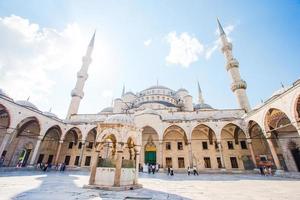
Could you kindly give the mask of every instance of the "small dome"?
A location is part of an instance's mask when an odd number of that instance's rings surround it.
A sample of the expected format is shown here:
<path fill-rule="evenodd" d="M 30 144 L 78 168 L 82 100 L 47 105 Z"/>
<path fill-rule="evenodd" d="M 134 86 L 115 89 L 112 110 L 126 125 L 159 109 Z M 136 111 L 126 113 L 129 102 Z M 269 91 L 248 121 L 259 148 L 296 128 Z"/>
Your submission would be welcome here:
<path fill-rule="evenodd" d="M 20 101 L 16 101 L 16 103 L 22 106 L 33 109 L 38 110 L 38 109 L 35 105 L 28 101 L 22 100 L 18 100 Z"/>
<path fill-rule="evenodd" d="M 214 109 L 209 105 L 204 103 L 202 104 L 198 104 L 194 105 L 194 109 L 196 110 L 205 109 Z"/>
<path fill-rule="evenodd" d="M 129 95 L 137 96 L 132 92 L 126 92 L 124 95 L 124 96 Z"/>
<path fill-rule="evenodd" d="M 107 107 L 103 109 L 102 109 L 100 113 L 105 112 L 113 112 L 113 107 Z"/>
<path fill-rule="evenodd" d="M 172 90 L 170 88 L 160 85 L 154 85 L 156 86 L 152 86 L 146 89 L 146 90 L 155 89 L 165 89 Z"/>
<path fill-rule="evenodd" d="M 187 92 L 188 94 L 188 90 L 184 88 L 181 88 L 176 91 L 178 92 L 182 92 L 180 91 L 184 92 Z"/>
<path fill-rule="evenodd" d="M 135 126 L 135 124 L 133 120 L 130 116 L 123 114 L 115 114 L 117 115 L 113 115 L 107 118 L 104 122 L 105 123 L 121 124 Z"/>
<path fill-rule="evenodd" d="M 58 118 L 57 115 L 53 114 L 55 113 L 49 112 L 45 111 L 47 112 L 43 112 L 43 114 L 49 117 L 56 118 Z"/>
<path fill-rule="evenodd" d="M 0 96 L 4 97 L 4 98 L 12 100 L 12 98 L 10 98 L 0 87 Z"/>

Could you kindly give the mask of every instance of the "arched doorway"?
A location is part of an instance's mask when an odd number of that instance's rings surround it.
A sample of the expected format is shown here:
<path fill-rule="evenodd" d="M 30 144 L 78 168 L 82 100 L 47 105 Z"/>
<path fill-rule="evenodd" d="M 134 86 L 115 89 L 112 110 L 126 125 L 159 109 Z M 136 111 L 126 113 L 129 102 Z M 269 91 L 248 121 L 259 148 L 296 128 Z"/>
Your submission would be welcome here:
<path fill-rule="evenodd" d="M 148 165 L 149 164 L 155 164 L 161 161 L 158 160 L 158 156 L 157 156 L 159 152 L 157 151 L 159 144 L 159 140 L 157 132 L 151 127 L 149 126 L 147 126 L 143 128 L 142 135 L 142 151 L 144 151 L 141 155 L 141 160 L 142 160 L 144 164 Z"/>
<path fill-rule="evenodd" d="M 225 165 L 226 168 L 233 169 L 242 169 L 251 170 L 254 168 L 254 164 L 251 157 L 248 147 L 245 133 L 244 132 L 240 127 L 235 124 L 231 123 L 230 123 L 223 127 L 223 128 L 221 132 L 221 141 Z"/>
<path fill-rule="evenodd" d="M 215 133 L 209 126 L 202 124 L 200 124 L 193 129 L 191 139 L 192 137 L 191 146 L 192 144 L 193 156 L 193 164 L 199 169 L 213 169 L 222 168 L 221 159 L 218 152 L 216 151 L 217 149 L 217 141 Z"/>
<path fill-rule="evenodd" d="M 40 149 L 39 154 L 37 161 L 37 163 L 47 163 L 49 164 L 54 162 L 55 160 L 55 158 L 59 144 L 60 139 L 62 134 L 61 128 L 57 125 L 55 125 L 48 129 L 43 137 Z"/>
<path fill-rule="evenodd" d="M 5 164 L 8 166 L 26 166 L 31 158 L 33 149 L 36 144 L 37 141 L 40 134 L 40 128 L 39 121 L 34 117 L 29 117 L 25 119 L 24 119 L 17 125 L 16 130 L 7 150 L 7 151 L 6 155 L 7 159 Z"/>
<path fill-rule="evenodd" d="M 0 146 L 1 146 L 5 136 L 9 128 L 10 124 L 10 116 L 7 109 L 2 105 L 0 103 Z M 2 158 L 5 159 L 7 150 L 4 146 L 4 149 L 1 149 L 0 156 L 1 159 Z M 1 160 L 0 166 L 4 164 L 5 163 Z M 6 140 L 7 142 L 7 139 Z"/>
<path fill-rule="evenodd" d="M 163 140 L 164 148 L 163 146 L 164 166 L 167 167 L 171 167 L 176 170 L 185 170 L 186 167 L 190 165 L 189 154 L 188 143 L 187 136 L 184 130 L 180 127 L 176 125 L 172 125 L 166 129 L 163 136 Z"/>
<path fill-rule="evenodd" d="M 292 152 L 288 145 L 292 142 L 296 144 L 296 146 L 300 144 L 299 135 L 296 128 L 288 117 L 284 112 L 280 110 L 275 108 L 270 108 L 266 114 L 265 119 L 266 133 L 271 136 L 269 139 L 271 140 L 276 151 L 280 163 L 284 170 L 294 171 L 298 171 L 299 166 L 296 164 L 300 162 L 300 155 L 294 151 Z"/>
<path fill-rule="evenodd" d="M 81 131 L 76 127 L 72 127 L 74 128 L 69 129 L 66 134 L 64 138 L 63 143 L 61 148 L 61 152 L 60 154 L 61 156 L 59 161 L 65 163 L 65 165 L 73 166 L 77 166 L 79 165 L 80 157 L 80 151 L 82 147 L 82 142 L 81 144 L 82 136 Z"/>
<path fill-rule="evenodd" d="M 263 166 L 273 166 L 274 161 L 270 151 L 269 148 L 266 138 L 261 128 L 258 124 L 258 123 L 252 120 L 250 120 L 248 126 L 248 130 L 251 141 L 252 142 L 253 150 L 255 157 L 256 164 L 258 167 Z"/>

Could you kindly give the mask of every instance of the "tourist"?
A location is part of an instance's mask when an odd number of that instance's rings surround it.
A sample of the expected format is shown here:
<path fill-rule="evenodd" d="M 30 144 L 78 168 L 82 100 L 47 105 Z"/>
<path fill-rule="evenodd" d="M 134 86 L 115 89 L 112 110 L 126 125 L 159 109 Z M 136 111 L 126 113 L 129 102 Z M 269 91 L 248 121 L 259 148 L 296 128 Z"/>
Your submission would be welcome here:
<path fill-rule="evenodd" d="M 48 168 L 48 164 L 46 163 L 43 169 L 44 172 L 46 172 Z"/>
<path fill-rule="evenodd" d="M 155 174 L 155 169 L 156 169 L 155 165 L 152 165 L 152 173 Z"/>
<path fill-rule="evenodd" d="M 264 171 L 264 175 L 267 176 L 268 176 L 268 170 L 266 166 L 265 165 L 263 169 Z"/>
<path fill-rule="evenodd" d="M 170 175 L 173 176 L 174 174 L 173 168 L 171 166 L 170 171 Z"/>
<path fill-rule="evenodd" d="M 148 166 L 148 174 L 152 173 L 151 172 L 151 167 L 152 167 L 149 163 Z"/>
<path fill-rule="evenodd" d="M 199 175 L 197 171 L 196 166 L 194 166 L 193 169 L 193 174 L 198 176 Z"/>
<path fill-rule="evenodd" d="M 265 175 L 264 172 L 263 166 L 261 166 L 259 167 L 261 176 L 264 176 Z"/>
<path fill-rule="evenodd" d="M 0 167 L 2 167 L 4 163 L 4 156 L 1 156 L 0 161 Z"/>
<path fill-rule="evenodd" d="M 156 172 L 158 172 L 160 167 L 158 163 L 156 165 Z"/>
<path fill-rule="evenodd" d="M 190 176 L 191 170 L 189 166 L 188 166 L 187 170 L 188 176 Z"/>
<path fill-rule="evenodd" d="M 171 170 L 169 166 L 168 165 L 167 171 L 167 175 L 170 175 Z"/>
<path fill-rule="evenodd" d="M 269 175 L 273 176 L 271 175 L 273 175 L 271 165 L 270 167 L 269 165 L 268 170 Z"/>

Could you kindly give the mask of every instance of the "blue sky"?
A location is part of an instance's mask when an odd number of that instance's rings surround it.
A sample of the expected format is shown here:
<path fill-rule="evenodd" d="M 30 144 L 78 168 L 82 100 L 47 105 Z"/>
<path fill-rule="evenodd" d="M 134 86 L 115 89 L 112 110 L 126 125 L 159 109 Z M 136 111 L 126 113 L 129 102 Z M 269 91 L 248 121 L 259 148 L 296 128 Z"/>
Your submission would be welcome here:
<path fill-rule="evenodd" d="M 217 108 L 238 108 L 236 100 L 230 89 L 231 81 L 225 69 L 225 60 L 220 50 L 216 49 L 208 56 L 208 52 L 217 44 L 216 25 L 216 17 L 219 17 L 233 44 L 233 52 L 240 64 L 240 71 L 243 79 L 247 81 L 248 87 L 247 92 L 252 106 L 258 104 L 261 99 L 265 100 L 281 87 L 281 82 L 288 86 L 300 77 L 300 42 L 299 38 L 300 28 L 300 1 L 293 0 L 287 1 L 234 1 L 101 1 L 10 1 L 0 1 L 0 32 L 3 37 L 0 42 L 5 44 L 0 50 L 0 86 L 15 99 L 25 99 L 30 95 L 30 100 L 42 110 L 51 109 L 61 117 L 65 117 L 70 99 L 70 92 L 75 84 L 77 72 L 81 65 L 81 60 L 94 29 L 97 29 L 93 62 L 90 67 L 88 80 L 85 86 L 85 96 L 81 104 L 80 113 L 98 113 L 104 106 L 109 106 L 112 98 L 120 97 L 123 82 L 128 90 L 136 92 L 156 84 L 157 78 L 159 83 L 175 90 L 184 87 L 189 91 L 197 102 L 197 80 L 199 80 L 206 102 Z M 191 46 L 196 48 L 195 57 L 178 59 L 173 56 L 168 60 L 173 42 L 180 41 L 185 37 Z M 177 51 L 178 45 L 172 50 Z"/>

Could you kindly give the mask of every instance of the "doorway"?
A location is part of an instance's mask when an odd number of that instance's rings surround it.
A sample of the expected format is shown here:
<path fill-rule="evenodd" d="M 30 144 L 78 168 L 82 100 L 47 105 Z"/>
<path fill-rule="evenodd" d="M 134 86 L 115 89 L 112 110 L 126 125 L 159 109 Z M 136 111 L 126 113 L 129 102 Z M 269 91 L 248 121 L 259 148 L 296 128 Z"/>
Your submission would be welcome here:
<path fill-rule="evenodd" d="M 293 157 L 297 167 L 298 171 L 300 171 L 300 152 L 299 148 L 293 148 L 295 149 L 291 149 L 291 153 Z"/>

